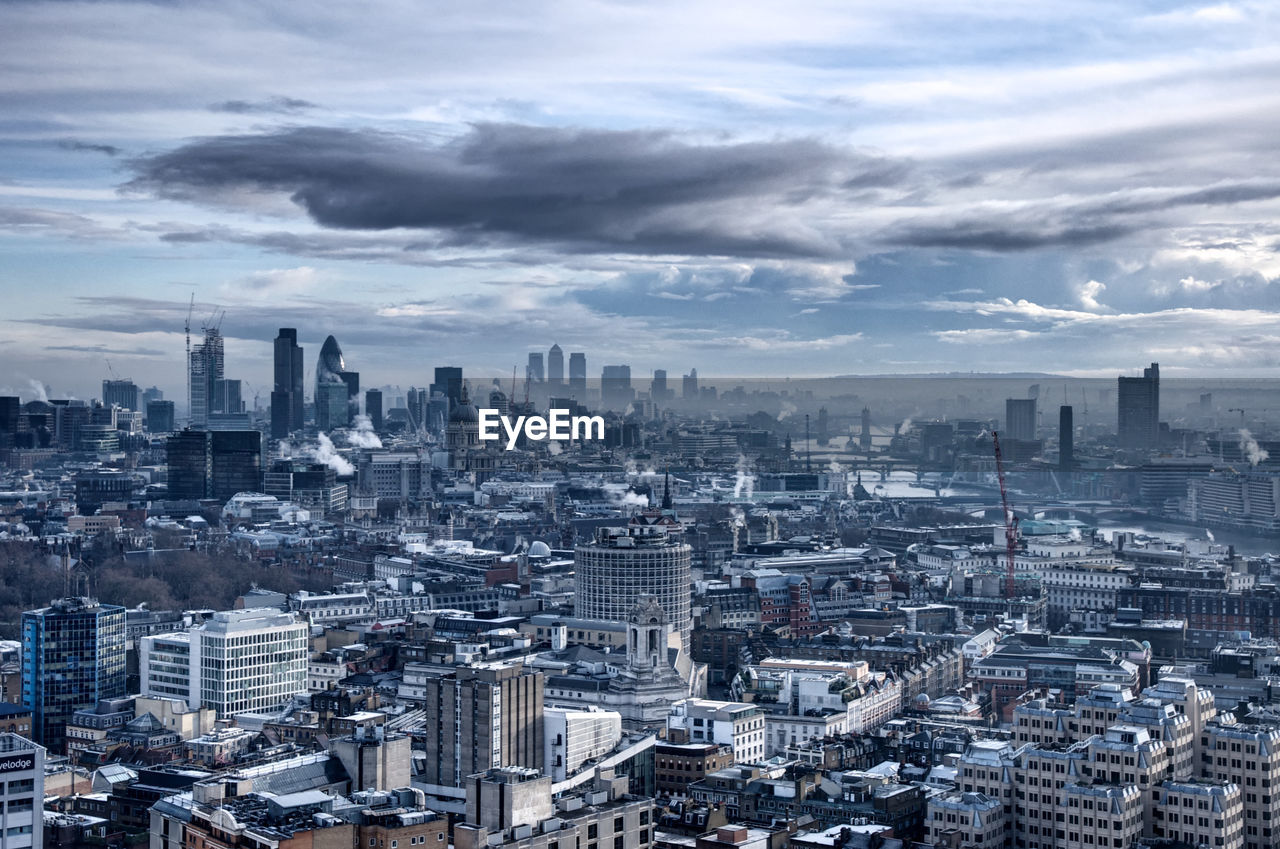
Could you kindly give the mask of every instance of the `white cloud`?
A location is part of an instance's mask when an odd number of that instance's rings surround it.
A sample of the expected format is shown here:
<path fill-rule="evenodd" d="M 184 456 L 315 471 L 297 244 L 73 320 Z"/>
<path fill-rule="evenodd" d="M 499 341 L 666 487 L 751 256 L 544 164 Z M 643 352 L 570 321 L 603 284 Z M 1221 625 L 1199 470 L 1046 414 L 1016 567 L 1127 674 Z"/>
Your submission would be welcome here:
<path fill-rule="evenodd" d="M 1081 304 L 1085 309 L 1092 311 L 1104 310 L 1108 308 L 1099 302 L 1098 297 L 1106 288 L 1106 285 L 1095 280 L 1090 280 L 1079 287 L 1077 291 L 1078 297 Z"/>

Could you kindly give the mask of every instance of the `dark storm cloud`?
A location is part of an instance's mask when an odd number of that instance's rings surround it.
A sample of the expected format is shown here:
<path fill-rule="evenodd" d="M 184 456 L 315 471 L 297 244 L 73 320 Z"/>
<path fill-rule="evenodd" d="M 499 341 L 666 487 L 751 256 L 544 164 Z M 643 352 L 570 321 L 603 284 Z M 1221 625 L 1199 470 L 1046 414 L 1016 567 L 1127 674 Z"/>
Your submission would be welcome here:
<path fill-rule="evenodd" d="M 59 147 L 65 150 L 85 152 L 92 152 L 101 153 L 110 156 L 116 156 L 122 153 L 122 149 L 113 145 L 89 143 L 73 140 L 64 140 L 59 143 Z"/>
<path fill-rule="evenodd" d="M 951 224 L 905 225 L 888 238 L 890 242 L 902 247 L 976 250 L 997 253 L 1010 253 L 1060 247 L 1085 247 L 1116 240 L 1133 232 L 1136 227 L 1110 223 L 1091 226 L 1082 224 L 1062 225 L 1019 224 L 1012 222 L 994 223 L 975 219 Z"/>
<path fill-rule="evenodd" d="M 128 356 L 153 357 L 165 356 L 170 353 L 159 349 L 147 348 L 118 348 L 101 345 L 58 345 L 54 346 L 45 346 L 45 350 L 98 354 Z"/>
<path fill-rule="evenodd" d="M 322 226 L 352 230 L 421 229 L 447 231 L 444 244 L 493 247 L 534 242 L 558 245 L 567 251 L 762 257 L 828 257 L 846 253 L 842 239 L 818 225 L 808 206 L 829 199 L 852 203 L 865 194 L 905 183 L 911 170 L 905 161 L 854 153 L 807 139 L 695 145 L 665 132 L 554 129 L 504 124 L 477 125 L 461 139 L 435 146 L 391 133 L 312 127 L 286 129 L 274 133 L 203 138 L 167 153 L 133 161 L 137 176 L 125 188 L 175 199 L 206 201 L 245 191 L 286 193 Z"/>
<path fill-rule="evenodd" d="M 222 330 L 226 338 L 260 342 L 272 338 L 279 326 L 292 326 L 325 328 L 334 326 L 335 315 L 342 315 L 341 342 L 371 346 L 420 344 L 424 332 L 444 334 L 461 332 L 455 318 L 445 315 L 413 316 L 392 321 L 380 316 L 377 307 L 309 298 L 306 304 L 255 303 L 252 308 L 234 310 L 234 321 L 224 323 Z M 86 312 L 29 319 L 28 323 L 71 330 L 132 335 L 160 331 L 181 332 L 188 314 L 188 304 L 178 301 L 140 297 L 112 297 L 87 295 L 75 297 L 75 303 Z M 62 346 L 56 350 L 93 351 L 100 346 Z M 196 314 L 222 308 L 198 302 L 195 307 Z"/>
<path fill-rule="evenodd" d="M 118 239 L 123 236 L 119 230 L 103 225 L 88 217 L 74 213 L 42 208 L 0 206 L 0 232 L 22 235 L 57 236 L 80 239 Z"/>
<path fill-rule="evenodd" d="M 319 108 L 319 105 L 302 99 L 286 97 L 275 97 L 260 101 L 229 100 L 209 105 L 210 111 L 237 114 L 296 114 L 300 112 Z"/>

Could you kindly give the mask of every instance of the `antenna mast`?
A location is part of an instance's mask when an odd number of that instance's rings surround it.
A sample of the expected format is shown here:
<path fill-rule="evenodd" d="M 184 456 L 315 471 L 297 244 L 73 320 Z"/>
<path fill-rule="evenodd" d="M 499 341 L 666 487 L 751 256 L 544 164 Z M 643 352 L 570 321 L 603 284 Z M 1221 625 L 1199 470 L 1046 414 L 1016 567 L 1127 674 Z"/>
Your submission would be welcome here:
<path fill-rule="evenodd" d="M 1016 597 L 1015 561 L 1018 521 L 1009 506 L 1002 456 L 997 432 L 993 431 L 992 434 L 997 473 L 1002 503 L 1006 542 L 1006 563 L 1005 594 L 1007 599 L 1011 600 Z"/>

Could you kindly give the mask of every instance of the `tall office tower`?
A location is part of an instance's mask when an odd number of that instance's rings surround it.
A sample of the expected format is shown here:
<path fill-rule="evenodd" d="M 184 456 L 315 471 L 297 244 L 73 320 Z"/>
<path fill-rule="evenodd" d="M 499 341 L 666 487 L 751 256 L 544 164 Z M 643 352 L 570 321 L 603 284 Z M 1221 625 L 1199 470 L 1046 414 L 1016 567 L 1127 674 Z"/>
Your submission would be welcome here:
<path fill-rule="evenodd" d="M 143 406 L 152 401 L 157 401 L 164 400 L 164 392 L 155 386 L 153 386 L 141 392 L 141 402 Z"/>
<path fill-rule="evenodd" d="M 1068 405 L 1061 405 L 1059 413 L 1059 471 L 1070 471 L 1074 466 L 1074 441 L 1073 408 Z"/>
<path fill-rule="evenodd" d="M 461 367 L 435 367 L 434 372 L 434 380 L 426 397 L 430 399 L 432 393 L 438 392 L 447 397 L 451 406 L 455 406 L 461 402 L 463 382 L 463 373 Z"/>
<path fill-rule="evenodd" d="M 1037 431 L 1036 422 L 1036 399 L 1006 399 L 1005 433 L 1003 434 L 1007 439 L 1029 441 L 1035 440 Z"/>
<path fill-rule="evenodd" d="M 353 396 L 342 352 L 334 336 L 329 335 L 323 344 L 316 367 L 315 408 L 316 427 L 322 431 L 350 426 L 352 417 L 350 400 Z M 356 378 L 358 392 L 358 374 Z"/>
<path fill-rule="evenodd" d="M 175 429 L 175 405 L 173 401 L 161 400 L 153 400 L 146 403 L 146 430 L 151 433 L 172 433 Z"/>
<path fill-rule="evenodd" d="M 1152 363 L 1144 372 L 1142 377 L 1128 377 L 1122 376 L 1118 378 L 1118 442 L 1121 447 L 1147 449 L 1157 447 L 1159 435 L 1159 363 Z"/>
<path fill-rule="evenodd" d="M 691 632 L 691 547 L 662 524 L 652 524 L 634 521 L 625 528 L 599 528 L 593 542 L 575 547 L 575 617 L 620 622 L 625 620 L 642 595 L 653 595 L 664 610 L 673 628 L 678 628 L 687 649 Z"/>
<path fill-rule="evenodd" d="M 421 395 L 417 388 L 411 386 L 407 392 L 405 405 L 407 410 L 411 429 L 417 430 L 425 426 L 425 419 L 427 394 L 426 390 L 422 390 Z"/>
<path fill-rule="evenodd" d="M 558 344 L 553 344 L 548 353 L 546 362 L 547 368 L 547 380 L 552 384 L 558 386 L 564 382 L 564 357 L 563 352 Z"/>
<path fill-rule="evenodd" d="M 24 612 L 22 616 L 22 689 L 24 706 L 32 711 L 32 729 L 35 740 L 54 752 L 64 752 L 66 725 L 75 711 L 94 707 L 99 700 L 123 697 L 126 693 L 126 672 L 125 607 L 103 604 L 92 598 L 64 598 L 56 600 L 48 607 Z"/>
<path fill-rule="evenodd" d="M 168 470 L 168 498 L 178 500 L 196 500 L 210 498 L 225 502 L 238 492 L 261 492 L 263 479 L 262 436 L 258 431 L 207 431 L 187 429 L 169 437 L 166 443 L 166 458 Z"/>
<path fill-rule="evenodd" d="M 220 718 L 247 712 L 273 711 L 289 701 L 295 694 L 306 692 L 309 624 L 292 613 L 284 613 L 272 607 L 217 612 L 207 621 L 193 630 L 142 637 L 137 645 L 142 695 L 183 699 L 192 710 L 203 707 L 214 709 Z"/>
<path fill-rule="evenodd" d="M 141 411 L 139 388 L 129 379 L 102 380 L 102 402 L 105 407 L 115 406 L 132 411 Z"/>
<path fill-rule="evenodd" d="M 861 424 L 859 441 L 860 449 L 865 452 L 869 452 L 872 447 L 871 420 L 871 413 L 868 407 L 863 407 L 861 414 Z"/>
<path fill-rule="evenodd" d="M 668 397 L 667 374 L 666 370 L 658 369 L 654 371 L 650 389 L 650 397 L 656 403 L 664 402 Z"/>
<path fill-rule="evenodd" d="M 16 434 L 18 430 L 18 424 L 21 413 L 21 404 L 19 396 L 0 396 L 0 433 Z"/>
<path fill-rule="evenodd" d="M 274 342 L 274 361 L 271 422 L 271 435 L 275 438 L 283 438 L 304 426 L 304 400 L 303 379 L 304 371 L 303 350 L 297 343 L 297 332 L 295 328 L 280 328 Z"/>
<path fill-rule="evenodd" d="M 205 426 L 212 411 L 211 404 L 214 393 L 214 382 L 224 377 L 224 341 L 217 326 L 205 328 L 202 341 L 192 346 L 188 365 L 190 390 L 189 395 L 189 422 L 191 426 Z"/>
<path fill-rule="evenodd" d="M 426 400 L 424 424 L 426 430 L 439 436 L 443 437 L 450 414 L 450 407 L 461 406 L 462 396 L 460 395 L 457 402 L 451 401 L 449 397 L 441 393 L 434 393 Z"/>
<path fill-rule="evenodd" d="M 683 376 L 682 381 L 682 398 L 686 401 L 698 401 L 699 395 L 698 378 L 696 368 L 692 368 L 689 374 Z"/>
<path fill-rule="evenodd" d="M 526 368 L 526 380 L 530 383 L 539 383 L 543 382 L 545 378 L 544 361 L 543 354 L 539 352 L 532 352 L 528 354 L 528 362 Z"/>
<path fill-rule="evenodd" d="M 43 814 L 45 779 L 45 748 L 16 733 L 0 733 L 0 798 L 0 824 L 5 832 L 1 844 L 7 849 L 43 849 Z"/>
<path fill-rule="evenodd" d="M 543 697 L 544 680 L 542 671 L 528 671 L 518 664 L 460 667 L 454 672 L 426 678 L 423 699 L 427 716 L 424 728 L 414 736 L 425 742 L 427 773 L 421 778 L 425 783 L 460 788 L 467 777 L 496 767 L 515 766 L 538 770 L 543 769 L 544 735 Z"/>
<path fill-rule="evenodd" d="M 78 432 L 82 426 L 90 424 L 92 409 L 86 402 L 78 400 L 64 400 L 58 399 L 50 402 L 54 409 L 54 437 L 58 445 L 65 449 L 71 449 L 75 447 Z"/>
<path fill-rule="evenodd" d="M 322 431 L 328 431 L 334 428 L 348 427 L 348 417 L 349 407 L 347 389 L 344 382 L 329 383 L 317 383 L 315 394 L 315 418 L 317 428 Z"/>
<path fill-rule="evenodd" d="M 238 414 L 244 412 L 242 381 L 237 379 L 223 379 L 215 380 L 210 410 L 210 414 Z"/>
<path fill-rule="evenodd" d="M 383 396 L 381 391 L 377 389 L 371 389 L 366 391 L 365 396 L 365 413 L 369 418 L 374 430 L 380 432 L 383 428 L 384 423 L 383 412 Z"/>
<path fill-rule="evenodd" d="M 582 352 L 571 352 L 569 359 L 569 387 L 571 391 L 581 396 L 586 391 L 587 371 L 586 355 Z M 584 400 L 580 397 L 579 400 Z"/>
<path fill-rule="evenodd" d="M 634 399 L 634 390 L 631 383 L 630 365 L 605 365 L 602 371 L 601 394 L 602 406 L 606 409 L 611 409 L 624 412 Z"/>

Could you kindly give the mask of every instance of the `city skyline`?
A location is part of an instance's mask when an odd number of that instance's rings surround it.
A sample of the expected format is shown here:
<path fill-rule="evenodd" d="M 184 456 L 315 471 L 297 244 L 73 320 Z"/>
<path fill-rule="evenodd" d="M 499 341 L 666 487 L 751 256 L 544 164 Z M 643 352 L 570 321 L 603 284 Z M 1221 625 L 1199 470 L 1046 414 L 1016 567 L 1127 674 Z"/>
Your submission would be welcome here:
<path fill-rule="evenodd" d="M 270 392 L 271 340 L 280 326 L 298 326 L 304 348 L 335 332 L 375 382 L 408 385 L 433 361 L 501 374 L 553 342 L 646 372 L 682 361 L 708 373 L 788 375 L 1036 371 L 1095 376 L 1158 359 L 1169 376 L 1278 374 L 1275 136 L 1276 13 L 1265 4 L 1165 4 L 1122 10 L 1080 3 L 1028 10 L 962 6 L 728 14 L 720 7 L 557 6 L 535 20 L 498 8 L 489 17 L 447 9 L 417 17 L 393 5 L 300 14 L 288 6 L 232 7 L 15 3 L 7 11 L 0 187 L 0 247 L 6 254 L 3 384 L 12 393 L 34 379 L 84 395 L 107 375 L 100 362 L 178 394 L 182 329 L 193 290 L 201 319 L 224 308 L 229 371 Z"/>

